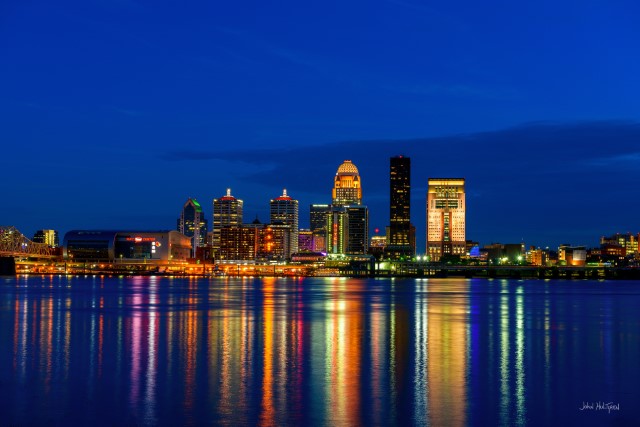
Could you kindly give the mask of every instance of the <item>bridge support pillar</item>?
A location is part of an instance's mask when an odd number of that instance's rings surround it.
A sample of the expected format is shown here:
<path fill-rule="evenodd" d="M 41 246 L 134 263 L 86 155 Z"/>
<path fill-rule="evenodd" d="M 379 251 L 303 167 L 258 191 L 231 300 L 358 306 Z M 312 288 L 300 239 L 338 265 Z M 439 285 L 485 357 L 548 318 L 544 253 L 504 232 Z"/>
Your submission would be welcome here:
<path fill-rule="evenodd" d="M 15 275 L 16 273 L 16 268 L 15 259 L 12 257 L 0 257 L 0 275 Z"/>

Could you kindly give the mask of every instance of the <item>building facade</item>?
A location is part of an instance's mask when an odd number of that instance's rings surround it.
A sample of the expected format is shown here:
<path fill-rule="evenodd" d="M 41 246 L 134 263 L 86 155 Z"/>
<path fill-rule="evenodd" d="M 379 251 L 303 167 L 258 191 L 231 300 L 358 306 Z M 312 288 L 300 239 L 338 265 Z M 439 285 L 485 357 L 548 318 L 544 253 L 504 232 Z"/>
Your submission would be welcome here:
<path fill-rule="evenodd" d="M 63 245 L 63 255 L 65 259 L 75 261 L 140 262 L 161 264 L 184 261 L 191 256 L 191 239 L 175 230 L 165 231 L 123 231 L 101 230 L 74 230 L 65 234 Z"/>
<path fill-rule="evenodd" d="M 177 230 L 184 235 L 192 239 L 192 255 L 194 258 L 197 248 L 205 246 L 208 227 L 208 222 L 206 219 L 201 206 L 196 199 L 189 198 L 185 204 L 177 221 Z"/>
<path fill-rule="evenodd" d="M 58 231 L 50 229 L 43 229 L 35 232 L 32 240 L 36 243 L 40 243 L 48 245 L 49 247 L 56 248 L 59 246 L 59 240 Z"/>
<path fill-rule="evenodd" d="M 213 226 L 211 242 L 214 258 L 218 256 L 221 246 L 221 229 L 225 227 L 240 227 L 243 223 L 243 201 L 231 195 L 231 189 L 227 189 L 226 195 L 222 197 L 213 200 Z"/>
<path fill-rule="evenodd" d="M 334 186 L 332 192 L 332 204 L 335 206 L 358 205 L 362 204 L 362 187 L 358 169 L 352 162 L 351 160 L 346 160 L 339 166 L 334 179 Z"/>
<path fill-rule="evenodd" d="M 410 179 L 410 175 L 411 165 L 410 158 L 404 156 L 390 157 L 390 223 L 387 234 L 387 242 L 385 250 L 385 256 L 392 259 L 411 258 L 415 253 L 415 228 L 413 228 L 413 234 L 410 216 L 410 205 L 411 201 L 410 192 L 411 188 Z"/>
<path fill-rule="evenodd" d="M 285 254 L 285 258 L 290 259 L 292 254 L 298 252 L 299 215 L 299 202 L 288 196 L 285 188 L 282 195 L 270 201 L 270 221 L 272 225 L 280 224 L 288 226 L 289 228 L 287 249 Z"/>
<path fill-rule="evenodd" d="M 430 178 L 428 182 L 427 205 L 426 210 L 427 222 L 426 251 L 431 261 L 439 261 L 443 256 L 454 255 L 464 256 L 466 248 L 465 227 L 466 210 L 465 203 L 465 178 Z"/>
<path fill-rule="evenodd" d="M 337 254 L 367 254 L 369 239 L 368 232 L 368 208 L 362 205 L 362 184 L 358 169 L 350 160 L 346 160 L 339 166 L 334 179 L 334 186 L 332 190 L 332 204 L 327 219 L 327 235 L 326 244 L 328 253 Z"/>
<path fill-rule="evenodd" d="M 310 204 L 310 227 L 313 237 L 313 251 L 318 252 L 327 252 L 327 228 L 328 216 L 331 211 L 331 205 L 325 204 Z"/>

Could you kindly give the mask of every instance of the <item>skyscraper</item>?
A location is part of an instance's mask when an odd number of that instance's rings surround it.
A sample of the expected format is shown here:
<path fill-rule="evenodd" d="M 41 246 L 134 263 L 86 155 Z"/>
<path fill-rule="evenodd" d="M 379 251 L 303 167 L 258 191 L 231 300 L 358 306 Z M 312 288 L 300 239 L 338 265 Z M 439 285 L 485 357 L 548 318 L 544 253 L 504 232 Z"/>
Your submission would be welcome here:
<path fill-rule="evenodd" d="M 193 198 L 189 198 L 184 205 L 180 216 L 177 221 L 177 230 L 186 236 L 191 238 L 192 242 L 192 256 L 196 257 L 196 247 L 203 247 L 205 244 L 206 236 L 208 228 L 208 223 L 203 212 L 201 205 Z"/>
<path fill-rule="evenodd" d="M 290 258 L 292 254 L 298 252 L 298 238 L 299 216 L 299 202 L 288 196 L 285 188 L 282 195 L 270 201 L 270 221 L 272 225 L 282 224 L 290 227 L 288 248 L 284 258 Z"/>
<path fill-rule="evenodd" d="M 213 200 L 213 221 L 212 244 L 214 254 L 217 258 L 221 245 L 221 229 L 224 227 L 229 227 L 233 226 L 238 227 L 242 225 L 243 219 L 243 201 L 231 195 L 231 189 L 227 189 L 226 195 L 220 198 Z"/>
<path fill-rule="evenodd" d="M 415 252 L 415 240 L 410 221 L 410 172 L 411 166 L 410 157 L 398 156 L 390 158 L 390 224 L 387 236 L 387 244 L 385 249 L 385 253 L 388 258 L 393 258 L 397 259 L 405 257 L 411 258 Z"/>
<path fill-rule="evenodd" d="M 366 254 L 368 249 L 368 208 L 362 205 L 362 189 L 360 176 L 357 168 L 350 160 L 346 160 L 339 166 L 334 179 L 334 186 L 332 192 L 332 202 L 331 211 L 327 217 L 327 252 L 337 254 Z"/>
<path fill-rule="evenodd" d="M 327 251 L 328 246 L 327 243 L 327 226 L 328 216 L 331 211 L 331 206 L 327 204 L 312 204 L 310 207 L 310 228 L 313 235 L 313 250 L 315 251 L 322 252 Z"/>
<path fill-rule="evenodd" d="M 357 168 L 350 160 L 346 160 L 339 166 L 334 179 L 334 185 L 332 193 L 332 204 L 335 206 L 360 205 L 362 201 L 362 190 L 360 176 Z"/>
<path fill-rule="evenodd" d="M 465 202 L 465 178 L 429 178 L 428 183 L 427 206 L 427 254 L 432 261 L 439 261 L 443 256 L 452 255 L 465 255 L 465 217 L 466 213 Z"/>
<path fill-rule="evenodd" d="M 34 235 L 33 242 L 46 244 L 50 247 L 55 248 L 59 246 L 59 242 L 58 231 L 50 229 L 44 229 L 36 231 Z"/>

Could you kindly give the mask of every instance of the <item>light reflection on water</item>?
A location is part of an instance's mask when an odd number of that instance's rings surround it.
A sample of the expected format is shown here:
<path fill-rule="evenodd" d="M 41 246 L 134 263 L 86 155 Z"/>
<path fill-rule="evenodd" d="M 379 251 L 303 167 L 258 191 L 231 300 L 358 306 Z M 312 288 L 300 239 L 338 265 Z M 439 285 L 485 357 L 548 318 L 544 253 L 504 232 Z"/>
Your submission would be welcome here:
<path fill-rule="evenodd" d="M 640 378 L 640 321 L 636 315 L 640 296 L 640 282 L 579 282 L 430 279 L 203 279 L 72 277 L 0 278 L 0 386 L 2 423 L 21 425 L 67 424 L 122 425 L 465 425 L 640 424 L 636 378 Z M 583 401 L 620 403 L 621 411 L 579 411 Z"/>

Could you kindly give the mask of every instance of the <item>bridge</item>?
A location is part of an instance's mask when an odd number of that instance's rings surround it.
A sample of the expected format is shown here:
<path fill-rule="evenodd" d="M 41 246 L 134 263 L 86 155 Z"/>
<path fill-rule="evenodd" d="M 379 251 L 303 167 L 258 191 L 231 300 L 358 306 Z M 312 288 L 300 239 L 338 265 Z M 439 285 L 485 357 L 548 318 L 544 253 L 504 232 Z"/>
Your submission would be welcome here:
<path fill-rule="evenodd" d="M 0 226 L 0 257 L 29 258 L 37 258 L 52 259 L 58 256 L 55 248 L 52 248 L 45 244 L 33 242 L 25 236 L 13 226 Z"/>
<path fill-rule="evenodd" d="M 59 256 L 55 248 L 52 248 L 45 244 L 33 242 L 25 236 L 13 226 L 0 226 L 0 275 L 4 274 L 12 275 L 16 273 L 16 259 L 26 263 L 35 260 L 41 260 L 52 261 L 58 258 Z"/>

